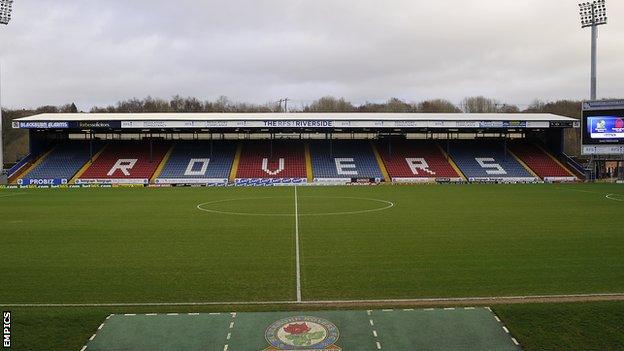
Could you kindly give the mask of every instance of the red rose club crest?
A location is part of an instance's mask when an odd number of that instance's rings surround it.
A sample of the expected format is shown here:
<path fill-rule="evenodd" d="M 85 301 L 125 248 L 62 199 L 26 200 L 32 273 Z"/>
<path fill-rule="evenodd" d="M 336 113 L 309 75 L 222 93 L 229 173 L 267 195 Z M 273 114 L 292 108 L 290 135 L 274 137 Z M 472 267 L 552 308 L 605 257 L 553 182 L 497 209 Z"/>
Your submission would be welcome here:
<path fill-rule="evenodd" d="M 339 332 L 337 327 L 329 321 L 321 318 L 308 316 L 296 316 L 282 319 L 271 324 L 267 329 L 265 333 L 265 337 L 270 346 L 263 351 L 295 350 L 304 351 L 316 351 L 320 350 L 335 351 L 341 350 L 341 348 L 335 345 L 339 337 Z"/>

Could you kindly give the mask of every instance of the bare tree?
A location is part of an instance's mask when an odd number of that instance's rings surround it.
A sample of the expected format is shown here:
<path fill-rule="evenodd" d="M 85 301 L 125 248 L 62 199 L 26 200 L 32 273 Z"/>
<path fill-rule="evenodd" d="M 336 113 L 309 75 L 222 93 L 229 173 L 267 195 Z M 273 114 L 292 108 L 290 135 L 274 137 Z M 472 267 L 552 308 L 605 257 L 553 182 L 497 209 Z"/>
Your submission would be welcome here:
<path fill-rule="evenodd" d="M 500 105 L 496 100 L 487 98 L 482 96 L 478 96 L 476 97 L 470 97 L 464 98 L 460 104 L 461 110 L 465 113 L 493 113 L 498 112 L 497 105 Z"/>
<path fill-rule="evenodd" d="M 441 99 L 435 99 L 433 100 L 428 100 L 420 102 L 417 106 L 418 112 L 427 113 L 457 113 L 462 111 L 451 102 L 447 100 Z"/>
<path fill-rule="evenodd" d="M 330 96 L 325 96 L 315 101 L 311 104 L 304 108 L 304 112 L 351 112 L 355 111 L 355 107 L 351 103 L 347 101 L 343 98 L 338 99 L 334 97 Z"/>

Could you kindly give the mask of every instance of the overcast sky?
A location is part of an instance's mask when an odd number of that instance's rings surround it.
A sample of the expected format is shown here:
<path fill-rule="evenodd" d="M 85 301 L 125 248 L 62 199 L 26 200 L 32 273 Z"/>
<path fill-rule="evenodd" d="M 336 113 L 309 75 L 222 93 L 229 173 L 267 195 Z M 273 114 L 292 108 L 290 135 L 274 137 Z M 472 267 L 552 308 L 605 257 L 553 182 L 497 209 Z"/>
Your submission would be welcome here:
<path fill-rule="evenodd" d="M 571 0 L 283 0 L 169 0 L 15 0 L 12 22 L 0 30 L 0 55 L 2 63 L 2 104 L 11 108 L 75 102 L 82 109 L 109 104 L 125 98 L 150 96 L 168 98 L 175 94 L 212 99 L 224 94 L 233 100 L 262 103 L 289 96 L 298 105 L 326 95 L 341 96 L 355 102 L 382 101 L 395 96 L 413 102 L 429 98 L 445 98 L 457 103 L 464 96 L 483 95 L 523 106 L 536 99 L 585 98 L 589 93 L 589 58 L 590 30 L 580 30 L 577 1 Z M 624 1 L 607 1 L 609 24 L 600 28 L 598 97 L 622 97 L 624 93 Z"/>

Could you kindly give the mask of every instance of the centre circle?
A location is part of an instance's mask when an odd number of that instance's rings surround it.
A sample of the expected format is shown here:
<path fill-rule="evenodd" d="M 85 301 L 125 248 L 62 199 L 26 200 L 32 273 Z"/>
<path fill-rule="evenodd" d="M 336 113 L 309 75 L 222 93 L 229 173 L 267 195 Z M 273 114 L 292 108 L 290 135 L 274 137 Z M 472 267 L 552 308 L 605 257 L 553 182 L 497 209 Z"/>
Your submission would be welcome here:
<path fill-rule="evenodd" d="M 260 216 L 295 217 L 295 205 L 293 197 L 281 196 L 274 197 L 257 197 L 224 199 L 211 201 L 198 204 L 196 208 L 201 211 L 218 214 L 248 216 Z M 298 196 L 297 213 L 298 216 L 323 216 L 340 215 L 361 214 L 381 211 L 390 209 L 395 205 L 393 202 L 379 199 L 358 197 L 326 196 Z M 317 208 L 316 212 L 315 210 L 307 212 L 306 208 Z M 250 211 L 249 207 L 256 207 Z"/>

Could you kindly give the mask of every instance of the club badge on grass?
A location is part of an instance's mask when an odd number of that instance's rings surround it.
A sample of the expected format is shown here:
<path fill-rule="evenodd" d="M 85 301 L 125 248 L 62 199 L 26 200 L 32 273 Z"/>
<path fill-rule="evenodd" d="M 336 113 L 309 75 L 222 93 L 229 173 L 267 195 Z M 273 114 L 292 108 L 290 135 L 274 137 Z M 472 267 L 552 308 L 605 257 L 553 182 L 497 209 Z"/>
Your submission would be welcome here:
<path fill-rule="evenodd" d="M 335 325 L 326 319 L 309 316 L 295 316 L 282 319 L 275 322 L 268 327 L 265 333 L 265 337 L 270 346 L 263 351 L 297 350 L 302 351 L 308 350 L 311 351 L 325 350 L 330 351 L 338 351 L 342 349 L 335 345 L 339 337 L 339 330 Z"/>

